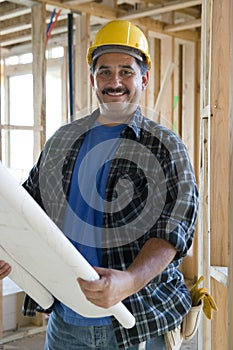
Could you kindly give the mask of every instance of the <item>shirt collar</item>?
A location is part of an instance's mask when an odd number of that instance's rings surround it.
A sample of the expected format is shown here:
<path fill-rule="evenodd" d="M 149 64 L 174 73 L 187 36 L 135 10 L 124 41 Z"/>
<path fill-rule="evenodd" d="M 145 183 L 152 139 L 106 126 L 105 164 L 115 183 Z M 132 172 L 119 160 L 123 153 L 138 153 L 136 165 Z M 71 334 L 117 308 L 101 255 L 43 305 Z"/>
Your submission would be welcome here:
<path fill-rule="evenodd" d="M 126 128 L 122 131 L 122 135 L 127 135 L 127 130 L 128 132 L 129 128 L 133 131 L 137 139 L 141 138 L 140 137 L 141 129 L 143 121 L 143 117 L 141 112 L 141 108 L 138 106 L 135 112 L 131 118 Z M 99 116 L 99 108 L 92 113 L 90 117 L 91 117 L 92 123 L 95 123 Z M 87 131 L 90 127 L 89 120 L 87 123 L 85 119 L 85 124 Z"/>
<path fill-rule="evenodd" d="M 135 134 L 136 138 L 138 139 L 140 138 L 141 128 L 143 122 L 143 118 L 140 107 L 138 106 L 130 121 L 128 125 L 128 127 L 132 129 Z"/>

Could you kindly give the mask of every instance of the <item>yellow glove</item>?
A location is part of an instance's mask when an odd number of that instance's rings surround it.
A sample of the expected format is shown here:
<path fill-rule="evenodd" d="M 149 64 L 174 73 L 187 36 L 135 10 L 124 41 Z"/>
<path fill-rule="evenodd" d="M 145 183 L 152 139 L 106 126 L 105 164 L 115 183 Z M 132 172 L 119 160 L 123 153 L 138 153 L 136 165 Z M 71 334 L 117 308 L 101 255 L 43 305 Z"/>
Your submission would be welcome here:
<path fill-rule="evenodd" d="M 216 311 L 218 310 L 215 302 L 211 295 L 209 294 L 207 289 L 205 288 L 198 288 L 198 285 L 205 279 L 203 278 L 205 277 L 201 276 L 193 287 L 191 288 L 190 293 L 192 301 L 192 306 L 196 306 L 200 304 L 201 300 L 203 301 L 203 311 L 207 318 L 210 319 L 212 318 L 212 309 Z"/>

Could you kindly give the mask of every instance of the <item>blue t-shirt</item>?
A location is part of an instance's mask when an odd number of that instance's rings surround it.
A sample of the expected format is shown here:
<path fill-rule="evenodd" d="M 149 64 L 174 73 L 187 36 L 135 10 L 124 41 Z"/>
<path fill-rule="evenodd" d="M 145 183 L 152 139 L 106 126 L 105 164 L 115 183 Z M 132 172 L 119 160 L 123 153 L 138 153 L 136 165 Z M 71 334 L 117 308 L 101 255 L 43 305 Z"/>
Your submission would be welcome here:
<path fill-rule="evenodd" d="M 73 244 L 92 266 L 102 266 L 101 231 L 105 198 L 105 192 L 111 161 L 119 144 L 121 132 L 125 126 L 124 124 L 110 127 L 102 125 L 96 123 L 92 129 L 87 134 L 83 142 L 74 166 L 71 182 L 67 208 L 64 223 L 64 227 L 63 231 Z M 55 308 L 65 322 L 77 325 L 103 325 L 111 323 L 111 317 L 91 318 L 86 318 L 76 313 L 63 304 L 57 301 L 55 304 Z"/>

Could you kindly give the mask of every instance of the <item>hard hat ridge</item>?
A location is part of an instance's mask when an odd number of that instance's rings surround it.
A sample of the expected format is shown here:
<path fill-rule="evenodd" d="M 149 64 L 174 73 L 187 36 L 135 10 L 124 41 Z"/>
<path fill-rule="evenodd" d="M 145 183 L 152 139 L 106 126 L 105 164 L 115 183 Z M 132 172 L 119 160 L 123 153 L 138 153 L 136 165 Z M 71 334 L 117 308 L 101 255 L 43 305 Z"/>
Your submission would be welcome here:
<path fill-rule="evenodd" d="M 137 49 L 132 48 L 130 47 L 126 47 L 122 45 L 106 45 L 98 47 L 93 51 L 92 56 L 92 60 L 94 60 L 103 54 L 110 53 L 125 53 L 130 55 L 141 61 L 143 61 L 143 54 Z"/>

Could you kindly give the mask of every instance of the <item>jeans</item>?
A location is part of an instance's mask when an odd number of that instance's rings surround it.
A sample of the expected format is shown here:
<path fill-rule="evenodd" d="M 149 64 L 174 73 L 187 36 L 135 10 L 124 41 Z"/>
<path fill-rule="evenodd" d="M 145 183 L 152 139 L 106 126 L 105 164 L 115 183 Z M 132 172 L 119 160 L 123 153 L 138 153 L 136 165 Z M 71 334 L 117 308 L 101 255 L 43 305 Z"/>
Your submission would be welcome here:
<path fill-rule="evenodd" d="M 44 350 L 117 350 L 119 349 L 115 335 L 114 330 L 112 325 L 102 326 L 89 326 L 87 327 L 70 325 L 66 323 L 53 311 L 49 318 L 48 326 L 46 336 L 46 341 Z M 165 340 L 163 336 L 158 336 L 146 342 L 145 350 L 166 350 Z M 135 345 L 124 350 L 138 350 L 140 345 Z"/>

